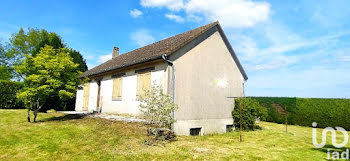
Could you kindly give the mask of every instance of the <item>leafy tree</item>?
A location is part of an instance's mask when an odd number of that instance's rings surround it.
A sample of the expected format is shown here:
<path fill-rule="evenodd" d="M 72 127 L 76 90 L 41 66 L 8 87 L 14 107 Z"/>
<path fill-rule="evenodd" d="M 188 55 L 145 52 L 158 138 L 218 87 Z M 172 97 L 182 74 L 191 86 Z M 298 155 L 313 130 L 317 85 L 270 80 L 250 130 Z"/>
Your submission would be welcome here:
<path fill-rule="evenodd" d="M 78 71 L 84 72 L 88 70 L 88 68 L 86 62 L 83 58 L 79 51 L 77 51 L 71 48 L 67 49 L 64 50 L 69 53 L 69 55 L 73 58 L 73 62 L 79 65 L 77 68 Z"/>
<path fill-rule="evenodd" d="M 11 38 L 10 37 L 9 49 L 7 52 L 8 57 L 12 59 L 11 60 L 10 67 L 14 68 L 16 66 L 22 63 L 27 54 L 34 57 L 40 52 L 40 49 L 47 45 L 51 46 L 55 49 L 67 48 L 66 44 L 64 44 L 62 38 L 57 34 L 53 32 L 49 32 L 43 29 L 40 30 L 38 29 L 29 28 L 27 32 L 22 28 L 21 28 L 18 33 L 13 34 Z M 87 66 L 84 59 L 78 51 L 71 49 L 65 49 L 70 55 L 73 59 L 73 62 L 80 64 L 77 70 L 83 72 L 87 70 Z M 24 79 L 24 76 L 14 72 L 15 78 L 20 79 Z"/>
<path fill-rule="evenodd" d="M 1 43 L 0 41 L 0 80 L 10 80 L 12 76 L 11 73 L 11 68 L 9 66 L 8 61 L 8 57 L 6 53 L 5 49 Z"/>
<path fill-rule="evenodd" d="M 251 98 L 243 98 L 245 99 L 235 101 L 235 107 L 233 112 L 232 113 L 235 125 L 236 128 L 240 128 L 240 101 L 242 101 L 242 128 L 245 130 L 249 129 L 252 130 L 255 128 L 255 123 L 257 119 L 264 120 L 267 116 L 267 109 L 260 105 L 258 101 Z"/>
<path fill-rule="evenodd" d="M 74 97 L 76 91 L 78 87 L 82 82 L 77 76 L 81 74 L 81 72 L 75 69 L 80 65 L 74 63 L 73 60 L 65 50 L 66 49 L 55 49 L 50 46 L 44 46 L 36 56 L 26 54 L 24 61 L 20 65 L 15 68 L 18 73 L 26 76 L 24 80 L 25 85 L 23 90 L 17 94 L 18 99 L 22 100 L 28 110 L 28 120 L 30 123 L 30 111 L 33 111 L 34 115 L 34 123 L 36 120 L 37 114 L 38 112 L 49 98 L 57 96 L 62 100 L 66 100 Z"/>
<path fill-rule="evenodd" d="M 162 89 L 158 86 L 154 85 L 149 91 L 146 91 L 144 96 L 141 96 L 141 104 L 139 105 L 143 114 L 145 118 L 149 120 L 151 124 L 155 125 L 158 127 L 164 127 L 171 128 L 171 126 L 175 121 L 171 114 L 174 110 L 178 109 L 178 106 L 172 102 L 172 99 L 170 95 L 164 94 Z"/>

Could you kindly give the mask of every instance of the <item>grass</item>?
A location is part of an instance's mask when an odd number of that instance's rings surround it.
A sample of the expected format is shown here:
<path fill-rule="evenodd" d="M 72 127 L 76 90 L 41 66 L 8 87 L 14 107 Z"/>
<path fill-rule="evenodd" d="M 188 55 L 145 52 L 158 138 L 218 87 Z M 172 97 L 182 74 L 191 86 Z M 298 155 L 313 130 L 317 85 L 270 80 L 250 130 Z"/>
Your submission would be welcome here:
<path fill-rule="evenodd" d="M 147 127 L 141 124 L 120 122 L 88 117 L 80 117 L 72 115 L 66 115 L 59 113 L 40 113 L 38 116 L 39 123 L 28 123 L 26 120 L 26 110 L 0 110 L 0 160 L 325 160 L 327 157 L 327 148 L 335 150 L 331 145 L 331 140 L 328 136 L 326 148 L 316 149 L 312 143 L 312 129 L 308 127 L 292 126 L 288 126 L 289 132 L 285 134 L 283 125 L 264 122 L 259 123 L 263 130 L 243 132 L 243 142 L 239 142 L 239 133 L 235 132 L 223 134 L 216 134 L 199 137 L 197 136 L 179 136 L 177 141 L 157 146 L 150 146 L 144 145 L 145 134 Z M 321 129 L 318 129 L 318 137 L 320 143 Z M 343 137 L 338 134 L 339 140 Z M 350 148 L 348 143 L 346 148 Z"/>

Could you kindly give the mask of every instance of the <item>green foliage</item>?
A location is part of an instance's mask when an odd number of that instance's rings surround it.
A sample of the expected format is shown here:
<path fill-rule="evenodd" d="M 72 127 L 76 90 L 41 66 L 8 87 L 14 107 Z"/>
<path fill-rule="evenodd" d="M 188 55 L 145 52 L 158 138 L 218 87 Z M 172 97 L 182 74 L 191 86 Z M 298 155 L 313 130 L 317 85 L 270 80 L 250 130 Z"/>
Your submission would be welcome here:
<path fill-rule="evenodd" d="M 251 97 L 254 99 L 258 101 L 262 106 L 266 108 L 268 112 L 268 117 L 267 115 L 266 121 L 278 123 L 285 123 L 285 115 L 287 112 L 288 116 L 288 122 L 292 124 L 294 124 L 294 120 L 296 103 L 296 98 L 294 97 Z M 285 112 L 285 107 L 288 110 L 286 111 Z"/>
<path fill-rule="evenodd" d="M 39 53 L 41 49 L 47 45 L 51 46 L 54 49 L 63 49 L 73 58 L 73 62 L 79 64 L 78 70 L 82 72 L 87 71 L 87 66 L 85 61 L 82 56 L 78 51 L 71 49 L 65 49 L 68 47 L 63 42 L 62 38 L 57 34 L 53 32 L 49 32 L 43 29 L 40 30 L 38 29 L 29 28 L 27 32 L 21 28 L 18 33 L 13 34 L 8 45 L 8 50 L 5 52 L 10 60 L 9 66 L 13 68 L 21 64 L 27 55 L 34 57 Z M 25 77 L 18 73 L 14 73 L 15 78 L 19 80 L 23 79 Z"/>
<path fill-rule="evenodd" d="M 72 56 L 73 60 L 74 63 L 80 65 L 77 68 L 78 71 L 84 72 L 88 70 L 88 68 L 86 62 L 83 58 L 79 51 L 77 51 L 71 48 L 67 49 L 65 49 L 65 52 L 68 52 L 71 58 Z"/>
<path fill-rule="evenodd" d="M 248 130 L 248 129 L 252 130 L 255 128 L 255 124 L 256 120 L 265 120 L 267 115 L 267 113 L 266 108 L 265 108 L 259 104 L 259 102 L 253 99 L 249 98 L 246 98 L 242 99 L 235 99 L 235 106 L 233 111 L 232 114 L 236 128 L 240 128 L 240 101 L 242 101 L 242 127 L 244 130 Z"/>
<path fill-rule="evenodd" d="M 11 73 L 12 69 L 9 67 L 4 65 L 0 65 L 0 80 L 10 80 L 12 77 Z"/>
<path fill-rule="evenodd" d="M 270 122 L 284 123 L 284 107 L 287 107 L 288 119 L 288 124 L 294 124 L 304 126 L 311 126 L 312 122 L 317 122 L 318 127 L 332 127 L 339 126 L 344 128 L 350 131 L 350 120 L 346 119 L 350 114 L 350 99 L 334 99 L 312 98 L 305 98 L 271 97 L 252 97 L 252 99 L 256 100 L 263 106 L 268 110 L 268 116 L 266 120 Z"/>
<path fill-rule="evenodd" d="M 6 53 L 5 49 L 1 43 L 0 41 L 0 80 L 10 80 L 12 76 L 12 69 L 13 68 L 9 67 L 9 64 L 8 59 L 9 59 L 8 55 Z"/>
<path fill-rule="evenodd" d="M 18 98 L 23 101 L 26 107 L 31 110 L 35 109 L 36 110 L 40 109 L 50 98 L 59 98 L 60 101 L 65 101 L 73 97 L 78 87 L 81 83 L 81 80 L 77 77 L 82 73 L 76 70 L 79 64 L 75 64 L 72 59 L 69 55 L 69 53 L 63 52 L 66 50 L 57 50 L 50 46 L 46 46 L 41 49 L 39 53 L 34 57 L 30 55 L 27 55 L 22 64 L 16 67 L 17 72 L 26 76 L 24 82 L 25 85 L 23 90 L 17 94 Z"/>
<path fill-rule="evenodd" d="M 168 94 L 163 93 L 163 89 L 158 86 L 152 86 L 150 90 L 145 92 L 145 95 L 140 98 L 141 103 L 139 106 L 145 118 L 150 121 L 150 123 L 157 126 L 158 127 L 164 127 L 171 128 L 171 126 L 175 121 L 171 114 L 171 113 L 177 109 L 178 109 L 178 106 L 172 102 L 172 100 L 171 96 L 167 95 Z"/>
<path fill-rule="evenodd" d="M 0 80 L 0 109 L 11 109 L 20 108 L 24 108 L 23 103 L 16 98 L 16 93 L 19 91 L 23 88 L 23 83 L 19 82 L 10 81 L 6 80 Z"/>
<path fill-rule="evenodd" d="M 311 126 L 312 122 L 317 122 L 318 126 L 323 128 L 326 127 L 334 127 L 339 126 L 344 128 L 350 131 L 350 119 L 347 118 L 350 116 L 350 99 L 332 99 L 310 98 L 297 98 L 294 123 L 298 125 L 305 126 Z"/>

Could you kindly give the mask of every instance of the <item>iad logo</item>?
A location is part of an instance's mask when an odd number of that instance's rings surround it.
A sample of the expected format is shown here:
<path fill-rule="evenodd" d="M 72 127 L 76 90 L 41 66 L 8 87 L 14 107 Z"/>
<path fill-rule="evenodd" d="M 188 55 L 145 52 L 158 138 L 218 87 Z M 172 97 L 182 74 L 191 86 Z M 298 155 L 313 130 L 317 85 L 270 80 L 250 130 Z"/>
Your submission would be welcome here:
<path fill-rule="evenodd" d="M 343 148 L 348 142 L 349 137 L 347 132 L 344 128 L 340 127 L 335 127 L 335 129 L 331 127 L 327 127 L 323 129 L 322 134 L 322 142 L 319 144 L 317 141 L 317 128 L 316 130 L 317 123 L 313 121 L 312 126 L 314 127 L 312 130 L 312 141 L 314 146 L 318 148 L 323 148 L 326 144 L 326 135 L 329 131 L 331 133 L 332 137 L 332 143 L 335 148 Z M 343 152 L 340 154 L 340 152 L 336 151 L 335 151 L 331 153 L 330 150 L 331 149 L 328 149 L 327 156 L 328 156 L 327 159 L 331 159 L 330 157 L 332 153 L 332 159 L 340 159 L 340 155 L 342 159 L 349 159 L 349 149 L 347 149 Z M 336 140 L 336 130 L 341 132 L 344 135 L 344 139 L 342 143 L 337 143 Z"/>
<path fill-rule="evenodd" d="M 336 141 L 336 131 L 331 127 L 326 127 L 322 132 L 322 140 L 321 144 L 318 144 L 317 141 L 317 129 L 315 128 L 317 125 L 317 123 L 315 122 L 313 122 L 312 125 L 314 128 L 312 130 L 313 145 L 318 148 L 321 148 L 325 146 L 326 142 L 326 136 L 327 132 L 331 132 L 332 136 L 332 142 L 333 146 L 337 148 L 341 148 L 345 146 L 348 142 L 348 134 L 346 130 L 344 128 L 340 127 L 335 127 L 336 129 L 337 130 L 341 132 L 344 136 L 344 141 L 342 143 L 338 144 Z"/>

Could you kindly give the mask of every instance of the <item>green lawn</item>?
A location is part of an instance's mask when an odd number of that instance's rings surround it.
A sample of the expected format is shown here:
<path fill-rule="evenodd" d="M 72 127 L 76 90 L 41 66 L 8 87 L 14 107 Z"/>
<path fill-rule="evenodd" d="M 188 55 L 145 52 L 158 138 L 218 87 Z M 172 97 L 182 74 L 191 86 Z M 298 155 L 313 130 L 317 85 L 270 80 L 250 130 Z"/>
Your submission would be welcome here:
<path fill-rule="evenodd" d="M 136 123 L 127 123 L 87 117 L 75 117 L 58 113 L 40 113 L 38 116 L 39 123 L 28 123 L 26 120 L 26 110 L 0 110 L 0 160 L 324 160 L 327 156 L 327 148 L 315 149 L 312 143 L 312 129 L 308 127 L 293 126 L 289 126 L 289 133 L 284 133 L 284 125 L 262 122 L 258 125 L 262 126 L 262 130 L 243 132 L 244 140 L 242 143 L 238 142 L 239 136 L 238 132 L 211 135 L 199 137 L 197 136 L 180 136 L 177 141 L 163 145 L 155 146 L 148 146 L 143 144 L 146 128 L 144 125 Z M 329 136 L 326 144 L 331 145 L 331 140 Z M 319 135 L 319 140 L 321 130 L 318 129 Z M 348 143 L 346 148 L 350 148 Z M 337 136 L 341 138 L 342 134 Z"/>

